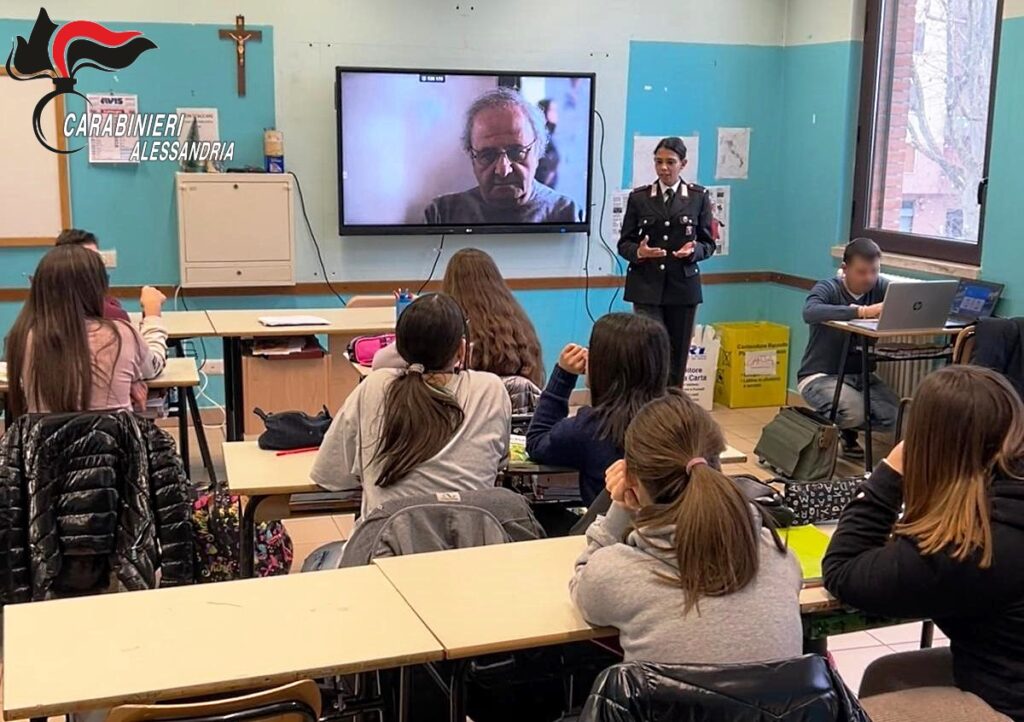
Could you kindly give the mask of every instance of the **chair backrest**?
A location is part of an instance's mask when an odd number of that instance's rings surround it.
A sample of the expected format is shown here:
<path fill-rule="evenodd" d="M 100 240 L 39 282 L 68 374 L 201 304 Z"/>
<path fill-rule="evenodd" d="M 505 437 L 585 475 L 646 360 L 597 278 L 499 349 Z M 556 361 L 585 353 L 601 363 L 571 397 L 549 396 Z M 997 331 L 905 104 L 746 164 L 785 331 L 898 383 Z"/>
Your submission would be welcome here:
<path fill-rule="evenodd" d="M 579 722 L 652 722 L 656 720 L 687 720 L 691 722 L 742 722 L 769 719 L 779 722 L 870 722 L 869 718 L 825 658 L 817 655 L 806 655 L 798 658 L 763 663 L 736 665 L 658 665 L 638 662 L 616 665 L 603 672 L 597 679 L 579 718 Z"/>
<path fill-rule="evenodd" d="M 358 308 L 389 307 L 395 305 L 395 298 L 390 295 L 357 295 L 350 298 L 345 306 L 348 308 Z"/>
<path fill-rule="evenodd" d="M 528 503 L 522 496 L 510 490 L 497 487 L 481 490 L 419 495 L 386 503 L 370 512 L 359 524 L 346 544 L 339 566 L 345 567 L 366 565 L 379 558 L 536 539 L 544 537 L 544 531 L 533 515 Z"/>
<path fill-rule="evenodd" d="M 151 722 L 159 720 L 174 720 L 178 722 L 216 722 L 230 718 L 234 722 L 245 720 L 258 720 L 262 722 L 317 722 L 321 711 L 321 695 L 313 680 L 302 680 L 274 688 L 232 697 L 191 703 L 138 705 L 122 705 L 111 710 L 105 722 Z"/>
<path fill-rule="evenodd" d="M 976 327 L 972 325 L 964 329 L 957 338 L 955 343 L 953 352 L 952 363 L 957 364 L 970 364 L 973 358 L 976 342 Z"/>

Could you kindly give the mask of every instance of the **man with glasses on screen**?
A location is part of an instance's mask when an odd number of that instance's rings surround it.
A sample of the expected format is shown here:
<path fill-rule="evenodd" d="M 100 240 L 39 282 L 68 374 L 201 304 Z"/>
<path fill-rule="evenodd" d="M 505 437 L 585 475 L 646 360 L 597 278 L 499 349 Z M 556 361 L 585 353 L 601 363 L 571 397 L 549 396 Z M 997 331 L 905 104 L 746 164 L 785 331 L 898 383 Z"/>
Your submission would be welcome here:
<path fill-rule="evenodd" d="M 467 110 L 462 143 L 470 158 L 478 186 L 470 190 L 437 196 L 425 210 L 426 223 L 435 225 L 464 224 L 572 223 L 581 221 L 583 216 L 572 199 L 535 180 L 538 163 L 545 151 L 548 140 L 544 117 L 514 89 L 500 87 L 479 96 Z"/>

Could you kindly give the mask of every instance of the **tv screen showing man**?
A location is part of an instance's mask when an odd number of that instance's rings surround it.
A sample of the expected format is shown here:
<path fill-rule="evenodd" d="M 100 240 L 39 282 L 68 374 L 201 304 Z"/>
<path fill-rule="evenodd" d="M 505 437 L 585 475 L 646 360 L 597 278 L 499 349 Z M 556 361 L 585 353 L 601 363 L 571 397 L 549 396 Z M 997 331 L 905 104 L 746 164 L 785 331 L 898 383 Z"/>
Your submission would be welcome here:
<path fill-rule="evenodd" d="M 386 228 L 390 232 L 417 232 L 434 228 L 471 227 L 531 230 L 575 225 L 574 231 L 589 222 L 590 157 L 592 122 L 593 77 L 569 75 L 503 75 L 468 72 L 440 73 L 339 69 L 340 217 L 342 233 L 374 232 Z"/>

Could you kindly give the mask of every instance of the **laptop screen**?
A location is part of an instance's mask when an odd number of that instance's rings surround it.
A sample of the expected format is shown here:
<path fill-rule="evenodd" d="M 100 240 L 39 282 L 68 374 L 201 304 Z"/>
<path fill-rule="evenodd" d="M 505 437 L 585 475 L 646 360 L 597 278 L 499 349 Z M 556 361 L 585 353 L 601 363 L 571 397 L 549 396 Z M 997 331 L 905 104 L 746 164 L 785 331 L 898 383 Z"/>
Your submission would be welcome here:
<path fill-rule="evenodd" d="M 1003 289 L 1001 285 L 969 280 L 961 280 L 952 304 L 951 315 L 955 317 L 980 318 L 992 316 Z"/>

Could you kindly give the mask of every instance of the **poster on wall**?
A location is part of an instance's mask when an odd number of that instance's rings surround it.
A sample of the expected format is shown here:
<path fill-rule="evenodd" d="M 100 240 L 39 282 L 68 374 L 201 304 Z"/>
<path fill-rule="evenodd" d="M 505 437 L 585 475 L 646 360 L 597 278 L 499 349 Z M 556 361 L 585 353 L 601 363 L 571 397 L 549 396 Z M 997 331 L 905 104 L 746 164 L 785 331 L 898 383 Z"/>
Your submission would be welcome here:
<path fill-rule="evenodd" d="M 116 116 L 121 114 L 134 115 L 138 114 L 138 96 L 133 94 L 87 94 L 87 121 L 91 127 L 98 122 L 103 128 L 108 122 L 116 124 L 117 120 Z M 89 163 L 139 163 L 138 158 L 132 160 L 132 154 L 139 140 L 138 135 L 130 136 L 117 136 L 113 134 L 100 136 L 90 135 L 88 143 Z M 98 121 L 92 119 L 98 115 L 102 118 Z"/>
<path fill-rule="evenodd" d="M 219 141 L 219 121 L 217 108 L 177 108 L 176 113 L 180 116 L 185 116 L 180 126 L 179 141 L 186 142 L 194 122 L 198 128 L 198 141 Z"/>
<path fill-rule="evenodd" d="M 716 179 L 748 179 L 750 134 L 750 128 L 720 128 L 718 130 Z"/>
<path fill-rule="evenodd" d="M 633 141 L 632 188 L 652 183 L 657 179 L 653 162 L 654 151 L 658 143 L 664 136 L 647 136 L 635 135 Z M 696 183 L 699 164 L 699 135 L 680 136 L 687 148 L 687 164 L 681 174 L 682 179 L 689 183 Z"/>
<path fill-rule="evenodd" d="M 632 189 L 620 189 L 612 191 L 611 200 L 611 236 L 613 241 L 617 242 L 621 234 L 622 225 L 628 199 Z"/>
<path fill-rule="evenodd" d="M 729 255 L 729 234 L 731 195 L 731 186 L 719 185 L 707 187 L 711 200 L 714 217 L 718 223 L 719 235 L 717 242 L 717 255 Z"/>

